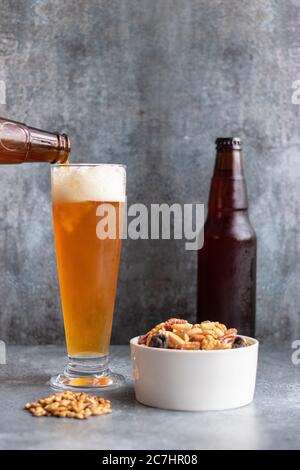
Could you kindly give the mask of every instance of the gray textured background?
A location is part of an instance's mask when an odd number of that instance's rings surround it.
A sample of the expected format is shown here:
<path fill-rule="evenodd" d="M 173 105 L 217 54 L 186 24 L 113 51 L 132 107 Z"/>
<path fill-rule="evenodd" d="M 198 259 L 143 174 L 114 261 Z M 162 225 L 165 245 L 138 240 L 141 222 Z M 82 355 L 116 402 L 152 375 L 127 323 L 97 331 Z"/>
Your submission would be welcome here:
<path fill-rule="evenodd" d="M 300 230 L 299 219 L 300 123 L 299 106 L 291 104 L 292 82 L 300 77 L 300 0 L 46 0 L 0 1 L 0 78 L 7 83 L 7 105 L 0 105 L 0 114 L 43 128 L 68 132 L 72 138 L 74 162 L 120 162 L 128 165 L 128 202 L 183 202 L 206 201 L 214 158 L 214 138 L 219 135 L 238 134 L 244 139 L 244 150 L 252 219 L 259 239 L 258 288 L 258 337 L 295 338 L 300 335 Z M 50 169 L 45 164 L 0 168 L 0 338 L 11 342 L 30 343 L 63 342 L 63 331 L 52 234 L 50 196 Z M 178 312 L 193 320 L 195 312 L 196 254 L 184 250 L 183 242 L 128 241 L 124 243 L 117 309 L 114 327 L 113 341 L 126 343 L 129 337 L 143 331 L 161 319 Z"/>

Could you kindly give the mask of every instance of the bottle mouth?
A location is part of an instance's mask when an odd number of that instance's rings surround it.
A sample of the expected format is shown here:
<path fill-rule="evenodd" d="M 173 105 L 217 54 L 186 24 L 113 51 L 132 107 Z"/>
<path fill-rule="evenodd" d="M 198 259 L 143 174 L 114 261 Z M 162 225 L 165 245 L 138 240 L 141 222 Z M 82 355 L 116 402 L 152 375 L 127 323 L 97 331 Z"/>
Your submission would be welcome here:
<path fill-rule="evenodd" d="M 71 151 L 71 145 L 70 140 L 67 134 L 60 134 L 58 135 L 59 143 L 59 158 L 54 163 L 59 163 L 63 164 L 67 162 Z"/>
<path fill-rule="evenodd" d="M 218 150 L 224 148 L 235 150 L 241 150 L 242 148 L 242 143 L 240 138 L 238 137 L 218 137 L 215 141 L 217 151 Z"/>

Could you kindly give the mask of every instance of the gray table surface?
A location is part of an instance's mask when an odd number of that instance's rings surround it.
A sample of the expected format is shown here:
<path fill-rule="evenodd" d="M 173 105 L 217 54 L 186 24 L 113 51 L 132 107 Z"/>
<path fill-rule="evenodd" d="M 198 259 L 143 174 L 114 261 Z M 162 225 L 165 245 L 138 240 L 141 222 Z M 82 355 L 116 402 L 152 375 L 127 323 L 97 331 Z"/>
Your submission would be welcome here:
<path fill-rule="evenodd" d="M 167 411 L 146 407 L 135 401 L 130 369 L 129 348 L 125 346 L 116 346 L 111 348 L 112 368 L 124 374 L 128 383 L 120 390 L 103 394 L 112 400 L 113 414 L 88 419 L 84 421 L 62 418 L 35 418 L 21 408 L 26 402 L 33 401 L 50 392 L 47 383 L 48 377 L 63 369 L 65 354 L 64 348 L 56 346 L 7 346 L 7 365 L 0 365 L 0 449 L 161 449 L 282 449 L 300 449 L 299 423 L 300 417 L 300 366 L 293 365 L 291 358 L 292 351 L 290 343 L 281 345 L 262 345 L 260 350 L 257 386 L 254 402 L 248 406 L 234 410 L 219 412 L 183 412 Z"/>

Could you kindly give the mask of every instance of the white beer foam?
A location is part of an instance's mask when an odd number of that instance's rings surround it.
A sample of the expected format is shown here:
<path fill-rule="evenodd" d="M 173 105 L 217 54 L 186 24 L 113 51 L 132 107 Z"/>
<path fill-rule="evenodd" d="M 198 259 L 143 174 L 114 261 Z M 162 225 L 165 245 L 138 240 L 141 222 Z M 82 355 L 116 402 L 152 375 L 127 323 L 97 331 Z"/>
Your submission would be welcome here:
<path fill-rule="evenodd" d="M 98 166 L 63 165 L 52 167 L 52 193 L 53 201 L 60 202 L 102 201 L 109 202 L 124 202 L 126 195 L 126 172 L 125 168 L 119 165 L 107 165 L 103 164 Z"/>

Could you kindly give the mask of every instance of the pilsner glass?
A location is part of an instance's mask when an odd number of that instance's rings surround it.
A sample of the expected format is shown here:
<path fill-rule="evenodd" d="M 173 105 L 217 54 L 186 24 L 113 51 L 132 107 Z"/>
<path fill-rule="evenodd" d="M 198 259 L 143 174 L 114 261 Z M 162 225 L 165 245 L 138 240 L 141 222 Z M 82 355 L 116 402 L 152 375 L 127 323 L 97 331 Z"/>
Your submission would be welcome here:
<path fill-rule="evenodd" d="M 50 383 L 54 389 L 83 389 L 112 388 L 121 384 L 124 380 L 122 376 L 112 373 L 108 367 L 108 355 L 117 285 L 121 247 L 122 230 L 126 189 L 126 170 L 124 166 L 111 164 L 72 164 L 70 165 L 53 165 L 51 173 L 52 187 L 53 218 L 57 263 L 67 348 L 69 361 L 63 373 L 51 378 Z M 107 225 L 108 220 L 110 225 L 109 230 L 104 235 L 98 232 L 99 224 Z"/>

